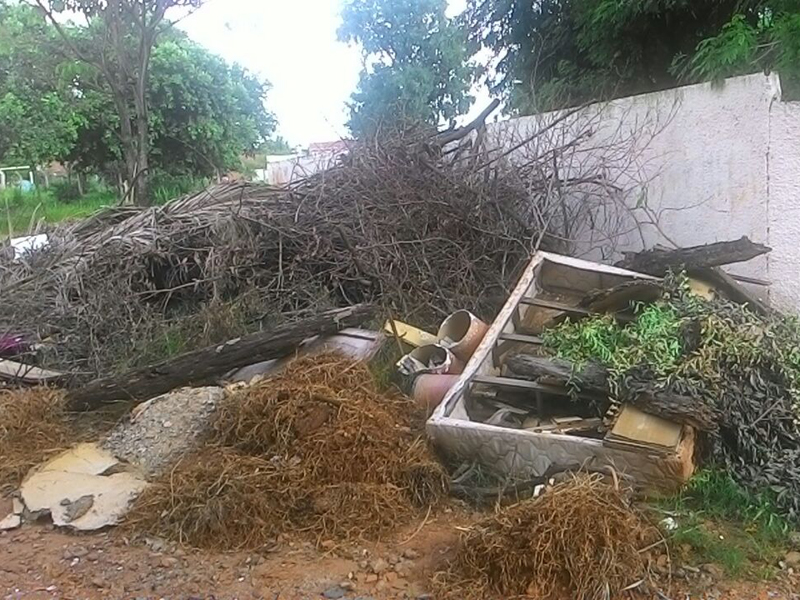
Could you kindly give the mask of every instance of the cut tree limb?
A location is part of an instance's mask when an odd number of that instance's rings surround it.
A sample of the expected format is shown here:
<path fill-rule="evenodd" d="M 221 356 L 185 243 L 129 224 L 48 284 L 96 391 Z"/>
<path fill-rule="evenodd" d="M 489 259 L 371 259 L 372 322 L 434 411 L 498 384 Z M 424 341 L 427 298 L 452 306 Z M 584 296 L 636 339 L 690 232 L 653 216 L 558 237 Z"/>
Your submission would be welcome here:
<path fill-rule="evenodd" d="M 260 332 L 187 353 L 162 362 L 125 373 L 96 380 L 80 388 L 68 392 L 67 399 L 71 410 L 90 410 L 115 401 L 124 400 L 143 401 L 182 386 L 203 384 L 236 367 L 285 356 L 310 337 L 334 333 L 344 328 L 358 326 L 375 316 L 375 308 L 369 305 L 358 305 L 352 307 L 329 311 L 301 321 L 279 326 L 267 331 Z"/>
<path fill-rule="evenodd" d="M 736 241 L 717 242 L 704 245 L 675 249 L 654 248 L 633 254 L 627 254 L 624 260 L 617 262 L 615 266 L 655 276 L 663 276 L 670 270 L 675 270 L 708 267 L 715 267 L 749 260 L 772 251 L 770 247 L 752 242 L 748 237 L 744 236 Z"/>
<path fill-rule="evenodd" d="M 573 365 L 568 361 L 556 358 L 547 358 L 524 353 L 519 353 L 508 357 L 504 364 L 513 376 L 546 384 L 565 385 L 571 382 L 575 383 L 580 390 L 588 392 L 608 392 L 608 372 L 600 363 L 588 362 L 580 371 L 575 372 Z"/>

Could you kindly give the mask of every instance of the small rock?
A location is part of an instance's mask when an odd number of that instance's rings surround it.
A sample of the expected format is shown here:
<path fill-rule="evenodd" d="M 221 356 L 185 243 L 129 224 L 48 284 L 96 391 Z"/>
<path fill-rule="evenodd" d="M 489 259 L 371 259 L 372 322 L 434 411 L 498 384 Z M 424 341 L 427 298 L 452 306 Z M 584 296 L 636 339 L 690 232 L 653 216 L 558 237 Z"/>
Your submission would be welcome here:
<path fill-rule="evenodd" d="M 176 567 L 180 563 L 179 559 L 169 556 L 165 556 L 160 559 L 159 563 L 161 567 L 170 569 Z"/>
<path fill-rule="evenodd" d="M 365 570 L 369 568 L 369 562 L 366 560 L 360 560 L 358 563 L 359 568 Z"/>
<path fill-rule="evenodd" d="M 22 517 L 18 514 L 10 514 L 4 518 L 0 522 L 0 531 L 7 531 L 15 529 L 21 526 L 22 521 Z"/>
<path fill-rule="evenodd" d="M 422 594 L 417 596 L 416 600 L 433 600 L 433 596 L 430 594 Z"/>
<path fill-rule="evenodd" d="M 420 553 L 410 548 L 404 551 L 403 555 L 406 559 L 413 560 L 419 558 L 420 554 Z"/>
<path fill-rule="evenodd" d="M 69 560 L 70 559 L 81 558 L 86 556 L 90 553 L 85 547 L 79 546 L 74 546 L 66 549 L 64 553 L 64 557 Z"/>
<path fill-rule="evenodd" d="M 391 555 L 388 559 L 389 564 L 391 565 L 395 565 L 400 561 L 400 557 L 396 555 Z"/>
<path fill-rule="evenodd" d="M 386 581 L 382 580 L 376 583 L 375 588 L 378 591 L 382 591 L 386 590 L 389 586 L 389 585 Z"/>
<path fill-rule="evenodd" d="M 371 567 L 372 571 L 376 574 L 380 574 L 387 570 L 390 564 L 385 560 L 380 558 L 372 562 Z"/>
<path fill-rule="evenodd" d="M 397 573 L 393 571 L 390 571 L 385 573 L 384 578 L 389 584 L 393 583 L 397 581 L 398 577 Z"/>
<path fill-rule="evenodd" d="M 351 591 L 355 589 L 355 585 L 352 581 L 348 580 L 347 580 L 340 583 L 339 586 L 341 588 L 348 591 Z"/>
<path fill-rule="evenodd" d="M 341 586 L 335 586 L 324 591 L 322 594 L 323 597 L 332 600 L 336 600 L 340 599 L 344 597 L 346 592 Z"/>
<path fill-rule="evenodd" d="M 711 576 L 714 580 L 720 580 L 724 578 L 725 574 L 723 569 L 719 566 L 713 563 L 708 563 L 701 566 L 702 571 L 707 574 Z"/>
<path fill-rule="evenodd" d="M 378 575 L 373 573 L 371 573 L 366 575 L 364 579 L 365 583 L 374 583 L 378 581 Z"/>
<path fill-rule="evenodd" d="M 396 573 L 399 578 L 406 578 L 410 575 L 410 571 L 408 567 L 404 565 L 399 565 L 395 570 Z"/>
<path fill-rule="evenodd" d="M 100 556 L 98 552 L 89 552 L 86 556 L 86 560 L 92 562 L 97 562 L 100 558 Z"/>
<path fill-rule="evenodd" d="M 800 532 L 793 532 L 789 534 L 789 540 L 792 546 L 796 548 L 796 549 L 800 549 Z"/>
<path fill-rule="evenodd" d="M 89 494 L 80 497 L 74 501 L 66 500 L 66 505 L 62 499 L 61 505 L 66 507 L 64 515 L 64 520 L 68 523 L 74 521 L 87 514 L 94 504 L 94 495 Z"/>
<path fill-rule="evenodd" d="M 168 428 L 172 427 L 172 422 L 169 420 L 167 420 L 163 422 L 163 427 Z"/>
<path fill-rule="evenodd" d="M 106 583 L 103 579 L 99 577 L 96 577 L 91 579 L 91 583 L 96 587 L 101 589 L 106 587 Z"/>
<path fill-rule="evenodd" d="M 335 548 L 336 546 L 336 542 L 332 540 L 325 540 L 319 545 L 325 550 L 331 550 Z"/>
<path fill-rule="evenodd" d="M 787 553 L 784 560 L 788 568 L 789 567 L 795 568 L 800 567 L 800 552 L 792 551 Z"/>

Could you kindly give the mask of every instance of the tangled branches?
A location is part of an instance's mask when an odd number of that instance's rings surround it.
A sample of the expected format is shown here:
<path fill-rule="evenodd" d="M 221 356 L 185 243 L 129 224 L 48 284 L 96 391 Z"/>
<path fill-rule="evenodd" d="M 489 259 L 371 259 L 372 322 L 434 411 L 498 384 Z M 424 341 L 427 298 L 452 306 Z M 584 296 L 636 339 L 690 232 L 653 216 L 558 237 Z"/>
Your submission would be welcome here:
<path fill-rule="evenodd" d="M 577 220 L 566 208 L 582 198 L 589 187 L 595 197 L 617 193 L 601 185 L 606 164 L 574 168 L 562 176 L 560 167 L 586 132 L 572 126 L 570 136 L 542 146 L 533 143 L 543 135 L 539 130 L 527 135 L 530 151 L 510 157 L 487 148 L 480 134 L 441 147 L 441 138 L 418 129 L 354 143 L 348 154 L 333 167 L 286 188 L 240 183 L 219 186 L 144 212 L 125 208 L 105 211 L 76 226 L 58 231 L 50 248 L 30 256 L 25 264 L 0 267 L 0 328 L 57 342 L 46 364 L 84 378 L 163 357 L 166 353 L 202 343 L 209 344 L 259 328 L 266 317 L 372 301 L 422 326 L 431 326 L 453 310 L 466 308 L 490 320 L 524 261 L 539 247 L 566 250 L 569 242 L 556 224 Z"/>

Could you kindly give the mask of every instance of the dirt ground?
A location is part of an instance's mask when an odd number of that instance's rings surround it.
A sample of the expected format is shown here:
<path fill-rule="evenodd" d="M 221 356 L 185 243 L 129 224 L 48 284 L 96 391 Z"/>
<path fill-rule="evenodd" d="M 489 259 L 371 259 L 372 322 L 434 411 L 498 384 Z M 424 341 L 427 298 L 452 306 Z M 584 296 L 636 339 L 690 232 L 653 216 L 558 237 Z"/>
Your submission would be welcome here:
<path fill-rule="evenodd" d="M 475 516 L 456 509 L 418 522 L 384 543 L 357 544 L 341 546 L 323 540 L 321 550 L 316 550 L 311 543 L 281 537 L 260 552 L 212 553 L 183 549 L 156 539 L 126 540 L 117 530 L 85 535 L 65 533 L 47 525 L 32 525 L 0 534 L 0 598 L 5 600 L 30 599 L 94 600 L 119 599 L 233 600 L 238 599 L 293 600 L 326 598 L 356 600 L 433 599 L 428 586 L 432 576 L 453 552 L 460 532 Z M 676 580 L 664 586 L 665 594 L 660 600 L 799 600 L 800 580 L 789 577 L 765 583 L 715 581 L 703 571 L 689 580 Z"/>

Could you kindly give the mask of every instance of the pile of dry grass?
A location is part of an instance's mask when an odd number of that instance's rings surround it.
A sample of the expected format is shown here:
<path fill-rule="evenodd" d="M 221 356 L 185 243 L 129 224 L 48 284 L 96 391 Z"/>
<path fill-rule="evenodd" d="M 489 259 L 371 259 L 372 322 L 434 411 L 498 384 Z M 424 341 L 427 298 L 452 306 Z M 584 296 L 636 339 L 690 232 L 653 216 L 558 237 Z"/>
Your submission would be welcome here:
<path fill-rule="evenodd" d="M 577 600 L 593 600 L 601 598 L 616 598 L 622 589 L 647 576 L 646 556 L 640 550 L 657 540 L 658 532 L 632 509 L 619 491 L 603 482 L 602 475 L 581 475 L 557 485 L 538 498 L 518 504 L 480 522 L 464 534 L 450 570 L 436 576 L 444 597 L 463 598 L 515 597 L 520 596 L 540 598 L 567 597 Z"/>
<path fill-rule="evenodd" d="M 29 470 L 31 468 L 70 446 L 74 442 L 75 437 L 66 414 L 63 396 L 61 392 L 45 388 L 23 390 L 0 390 L 0 497 L 15 489 Z"/>
<path fill-rule="evenodd" d="M 143 494 L 128 519 L 129 527 L 198 547 L 217 549 L 258 548 L 274 541 L 275 535 L 288 530 L 311 533 L 319 542 L 330 539 L 376 538 L 409 520 L 416 512 L 433 504 L 446 493 L 447 479 L 441 467 L 431 459 L 424 444 L 411 433 L 416 410 L 408 400 L 379 392 L 366 365 L 331 354 L 296 359 L 283 372 L 227 398 L 216 419 L 213 445 L 198 455 L 187 458 Z"/>

